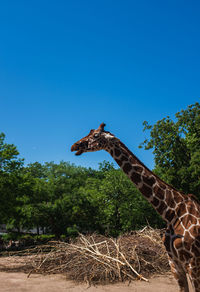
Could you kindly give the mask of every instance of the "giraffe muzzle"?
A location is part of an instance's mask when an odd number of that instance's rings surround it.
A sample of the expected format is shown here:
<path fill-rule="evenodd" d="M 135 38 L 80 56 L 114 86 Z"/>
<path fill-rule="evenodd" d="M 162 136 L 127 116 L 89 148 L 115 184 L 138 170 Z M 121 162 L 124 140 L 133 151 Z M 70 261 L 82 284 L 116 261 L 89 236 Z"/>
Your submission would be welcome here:
<path fill-rule="evenodd" d="M 86 151 L 88 147 L 88 143 L 86 142 L 82 142 L 78 143 L 79 142 L 75 143 L 71 146 L 71 150 L 72 152 L 76 151 L 75 155 L 78 156 L 85 152 Z"/>

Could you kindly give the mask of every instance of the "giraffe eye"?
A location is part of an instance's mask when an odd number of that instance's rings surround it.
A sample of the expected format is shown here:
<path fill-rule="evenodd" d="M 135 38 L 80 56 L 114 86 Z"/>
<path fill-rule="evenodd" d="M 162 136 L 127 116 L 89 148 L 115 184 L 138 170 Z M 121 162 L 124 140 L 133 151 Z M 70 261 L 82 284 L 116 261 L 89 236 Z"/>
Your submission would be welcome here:
<path fill-rule="evenodd" d="M 99 133 L 95 133 L 94 136 L 96 138 L 100 137 L 99 136 Z"/>

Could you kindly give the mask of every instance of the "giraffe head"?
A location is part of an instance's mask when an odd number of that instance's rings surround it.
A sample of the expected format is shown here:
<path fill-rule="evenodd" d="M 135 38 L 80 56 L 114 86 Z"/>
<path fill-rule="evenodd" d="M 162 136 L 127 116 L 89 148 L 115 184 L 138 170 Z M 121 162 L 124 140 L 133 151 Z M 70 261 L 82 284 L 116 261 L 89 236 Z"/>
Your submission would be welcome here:
<path fill-rule="evenodd" d="M 80 155 L 85 152 L 91 152 L 98 151 L 104 149 L 105 151 L 110 141 L 115 138 L 111 133 L 104 130 L 105 125 L 106 124 L 102 123 L 97 130 L 92 129 L 89 134 L 72 145 L 71 150 L 72 151 L 76 151 L 75 155 Z"/>

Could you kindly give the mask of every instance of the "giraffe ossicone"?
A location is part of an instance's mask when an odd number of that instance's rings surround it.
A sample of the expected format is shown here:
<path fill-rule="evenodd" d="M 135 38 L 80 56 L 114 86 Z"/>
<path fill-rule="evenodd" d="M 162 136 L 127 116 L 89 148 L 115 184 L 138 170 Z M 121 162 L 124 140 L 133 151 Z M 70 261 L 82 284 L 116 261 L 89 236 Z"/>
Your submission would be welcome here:
<path fill-rule="evenodd" d="M 102 150 L 109 152 L 116 162 L 149 202 L 167 223 L 167 227 L 164 240 L 164 244 L 168 253 L 171 270 L 178 282 L 180 292 L 189 292 L 187 277 L 187 273 L 191 280 L 195 292 L 200 292 L 200 203 L 191 195 L 186 195 L 172 187 L 157 176 L 142 163 L 121 141 L 108 131 L 105 131 L 105 125 L 103 122 L 96 130 L 92 129 L 89 134 L 72 145 L 71 151 L 76 151 L 76 155 L 80 155 L 85 152 L 92 152 Z"/>

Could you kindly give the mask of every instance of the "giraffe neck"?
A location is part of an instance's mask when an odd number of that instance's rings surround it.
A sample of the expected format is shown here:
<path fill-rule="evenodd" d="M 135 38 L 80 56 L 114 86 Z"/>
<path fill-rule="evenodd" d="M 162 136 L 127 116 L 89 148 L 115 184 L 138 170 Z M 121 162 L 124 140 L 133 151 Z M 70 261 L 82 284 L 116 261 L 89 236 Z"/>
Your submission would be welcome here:
<path fill-rule="evenodd" d="M 171 186 L 164 182 L 159 178 L 151 171 L 119 140 L 117 138 L 114 143 L 110 144 L 106 150 L 108 151 L 127 176 L 128 176 L 142 194 L 152 205 L 157 212 L 161 215 L 164 220 L 171 224 L 175 218 L 176 210 L 176 205 L 184 199 L 183 195 L 177 191 Z"/>

